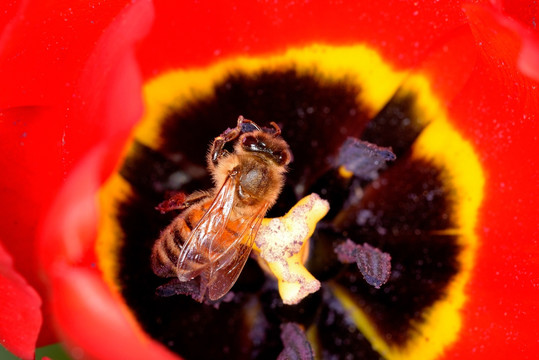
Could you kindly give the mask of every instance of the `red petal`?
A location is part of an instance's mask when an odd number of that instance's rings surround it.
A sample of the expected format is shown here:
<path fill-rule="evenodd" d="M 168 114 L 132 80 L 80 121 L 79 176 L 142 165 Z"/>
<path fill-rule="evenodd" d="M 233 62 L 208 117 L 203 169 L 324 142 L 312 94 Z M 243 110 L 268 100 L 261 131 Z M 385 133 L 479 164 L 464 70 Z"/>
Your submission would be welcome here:
<path fill-rule="evenodd" d="M 473 31 L 481 53 L 472 75 L 450 107 L 451 115 L 457 125 L 479 152 L 487 175 L 486 192 L 478 231 L 480 235 L 480 247 L 468 292 L 469 298 L 464 310 L 465 320 L 460 339 L 447 358 L 468 358 L 472 352 L 475 358 L 524 358 L 536 353 L 539 334 L 534 315 L 538 310 L 539 289 L 537 279 L 539 264 L 537 260 L 539 231 L 537 224 L 539 201 L 537 186 L 539 182 L 539 162 L 536 156 L 539 127 L 537 116 L 539 112 L 539 83 L 523 75 L 518 69 L 517 58 L 521 38 L 515 33 L 500 29 L 493 20 L 493 9 L 479 6 L 467 6 L 466 11 L 471 20 Z"/>
<path fill-rule="evenodd" d="M 519 68 L 524 74 L 533 78 L 539 81 L 539 36 L 524 25 L 510 18 L 490 7 L 474 5 L 468 5 L 465 9 L 475 35 L 480 44 L 480 48 L 489 56 L 498 58 L 501 61 L 509 63 L 517 64 Z"/>
<path fill-rule="evenodd" d="M 94 3 L 66 1 L 26 3 L 5 29 L 0 40 L 0 74 L 2 81 L 0 92 L 0 132 L 2 136 L 0 166 L 4 171 L 0 183 L 0 198 L 3 205 L 0 216 L 0 236 L 7 240 L 6 245 L 15 258 L 16 266 L 41 293 L 45 292 L 37 272 L 33 241 L 38 220 L 49 205 L 61 184 L 74 165 L 90 148 L 103 139 L 126 138 L 132 126 L 138 119 L 142 110 L 139 75 L 132 52 L 133 43 L 147 31 L 153 14 L 151 3 L 147 0 L 135 1 Z M 43 344 L 49 343 L 53 337 L 43 337 Z M 104 172 L 110 172 L 114 165 L 113 161 Z"/>
<path fill-rule="evenodd" d="M 531 35 L 522 35 L 523 37 L 522 49 L 520 53 L 518 65 L 521 72 L 526 75 L 538 81 L 539 81 L 539 37 Z"/>
<path fill-rule="evenodd" d="M 18 357 L 25 359 L 33 359 L 37 337 L 42 323 L 41 308 L 41 299 L 37 293 L 13 267 L 13 263 L 11 258 L 0 243 L 0 340 L 1 344 Z"/>
<path fill-rule="evenodd" d="M 536 1 L 525 1 L 503 0 L 494 0 L 490 2 L 492 2 L 498 10 L 503 12 L 507 14 L 507 15 L 523 24 L 529 28 L 535 29 L 537 24 L 536 23 L 539 10 L 539 6 Z"/>
<path fill-rule="evenodd" d="M 432 89 L 439 98 L 443 100 L 444 105 L 449 105 L 454 98 L 459 95 L 460 91 L 469 79 L 477 61 L 478 51 L 469 27 L 463 26 L 441 38 L 435 45 L 422 63 L 417 68 L 417 72 L 424 73 L 430 77 Z"/>
<path fill-rule="evenodd" d="M 55 105 L 60 100 L 68 99 L 72 94 L 78 78 L 88 65 L 87 60 L 91 58 L 99 41 L 120 12 L 129 5 L 130 1 L 114 1 L 99 3 L 90 3 L 83 1 L 62 0 L 53 2 L 27 1 L 10 25 L 10 31 L 2 34 L 0 65 L 0 75 L 4 85 L 0 90 L 0 108 L 7 108 L 30 105 Z M 129 39 L 135 37 L 146 29 L 142 29 L 125 38 Z M 100 70 L 109 71 L 106 66 Z M 115 50 L 110 45 L 108 50 Z M 116 43 L 116 47 L 123 47 Z"/>
<path fill-rule="evenodd" d="M 135 319 L 119 298 L 113 296 L 103 282 L 98 272 L 93 270 L 66 266 L 54 268 L 53 279 L 53 310 L 56 315 L 55 319 L 73 357 L 79 359 L 149 359 L 178 360 L 179 358 L 171 353 L 162 345 L 149 338 L 138 326 Z"/>
<path fill-rule="evenodd" d="M 116 161 L 117 148 L 123 143 L 105 143 L 93 150 L 72 173 L 50 211 L 46 223 L 40 231 L 39 253 L 43 264 L 49 276 L 52 298 L 51 302 L 54 317 L 63 338 L 69 346 L 73 356 L 78 358 L 145 359 L 157 358 L 162 359 L 179 359 L 165 348 L 148 337 L 140 328 L 118 294 L 113 294 L 104 282 L 101 273 L 97 270 L 94 250 L 97 222 L 96 194 L 103 180 L 102 175 L 110 166 L 110 161 Z"/>
<path fill-rule="evenodd" d="M 5 38 L 4 33 L 10 31 L 11 27 L 11 23 L 16 16 L 21 6 L 24 1 L 20 0 L 4 0 L 2 7 L 2 11 L 0 11 L 0 39 Z M 2 40 L 0 40 L 0 49 L 2 48 L 3 44 Z"/>
<path fill-rule="evenodd" d="M 143 40 L 137 53 L 145 78 L 150 78 L 163 71 L 175 67 L 201 66 L 222 57 L 240 54 L 260 54 L 279 51 L 292 46 L 301 46 L 314 43 L 347 44 L 365 42 L 373 46 L 399 66 L 410 67 L 421 61 L 438 39 L 467 22 L 458 1 L 443 0 L 435 2 L 422 0 L 412 2 L 394 1 L 360 1 L 327 3 L 319 2 L 249 2 L 244 1 L 217 3 L 208 1 L 188 2 L 179 2 L 172 0 L 156 2 L 156 22 L 148 37 Z"/>

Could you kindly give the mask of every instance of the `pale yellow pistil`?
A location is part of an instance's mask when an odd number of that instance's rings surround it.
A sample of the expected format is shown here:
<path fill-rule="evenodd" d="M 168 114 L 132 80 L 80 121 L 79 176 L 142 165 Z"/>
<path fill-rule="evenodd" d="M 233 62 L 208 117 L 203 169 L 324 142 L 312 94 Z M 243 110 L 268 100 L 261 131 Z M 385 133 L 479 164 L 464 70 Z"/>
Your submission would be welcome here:
<path fill-rule="evenodd" d="M 320 287 L 320 283 L 304 266 L 304 262 L 308 256 L 309 240 L 317 224 L 329 211 L 329 203 L 314 193 L 303 198 L 283 217 L 264 219 L 255 240 L 254 251 L 258 254 L 257 258 L 262 268 L 274 275 L 277 279 L 279 292 L 284 304 L 292 305 L 298 303 L 309 294 L 317 291 Z"/>

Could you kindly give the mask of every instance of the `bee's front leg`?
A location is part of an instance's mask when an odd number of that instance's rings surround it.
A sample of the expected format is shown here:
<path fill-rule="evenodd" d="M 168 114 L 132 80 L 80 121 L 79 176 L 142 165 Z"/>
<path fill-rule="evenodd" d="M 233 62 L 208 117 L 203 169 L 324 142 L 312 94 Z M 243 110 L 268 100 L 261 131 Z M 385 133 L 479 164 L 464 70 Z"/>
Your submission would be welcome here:
<path fill-rule="evenodd" d="M 238 118 L 238 124 L 235 128 L 231 129 L 229 128 L 220 135 L 214 139 L 209 154 L 209 158 L 211 161 L 211 165 L 216 165 L 221 157 L 222 157 L 228 152 L 223 148 L 227 143 L 236 139 L 242 132 L 242 125 L 243 118 L 241 115 L 239 120 Z"/>

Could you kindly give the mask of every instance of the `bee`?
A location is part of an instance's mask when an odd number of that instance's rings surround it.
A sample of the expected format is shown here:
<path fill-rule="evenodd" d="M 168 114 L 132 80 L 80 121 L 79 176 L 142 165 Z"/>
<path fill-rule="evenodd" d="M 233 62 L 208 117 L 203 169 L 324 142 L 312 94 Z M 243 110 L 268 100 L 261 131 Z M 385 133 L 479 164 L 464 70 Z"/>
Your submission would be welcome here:
<path fill-rule="evenodd" d="M 205 294 L 213 301 L 226 295 L 238 278 L 251 252 L 257 232 L 266 213 L 275 203 L 283 186 L 288 165 L 293 158 L 288 144 L 281 136 L 281 131 L 277 123 L 271 122 L 272 128 L 261 128 L 255 123 L 240 116 L 236 127 L 225 131 L 213 140 L 207 156 L 207 165 L 215 186 L 211 191 L 197 191 L 189 195 L 179 193 L 158 205 L 157 209 L 163 213 L 178 209 L 183 210 L 160 235 L 152 250 L 152 268 L 155 274 L 161 277 L 177 277 L 169 285 L 188 282 L 200 276 L 200 293 L 198 298 L 201 302 Z M 232 153 L 225 149 L 226 144 L 234 142 Z"/>

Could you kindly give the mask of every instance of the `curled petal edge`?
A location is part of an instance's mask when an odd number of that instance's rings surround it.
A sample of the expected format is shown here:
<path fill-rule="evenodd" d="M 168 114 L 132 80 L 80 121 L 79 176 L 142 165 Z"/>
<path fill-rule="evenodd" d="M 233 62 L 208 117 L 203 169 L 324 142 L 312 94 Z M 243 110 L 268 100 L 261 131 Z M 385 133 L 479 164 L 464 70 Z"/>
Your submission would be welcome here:
<path fill-rule="evenodd" d="M 503 59 L 515 64 L 516 68 L 524 75 L 534 80 L 539 81 L 539 36 L 533 32 L 524 25 L 490 6 L 468 4 L 464 6 L 464 10 L 469 20 L 478 43 L 490 56 L 493 51 Z M 514 41 L 514 45 L 509 43 Z M 513 50 L 513 45 L 517 48 Z"/>
<path fill-rule="evenodd" d="M 13 262 L 11 257 L 0 242 L 0 340 L 1 344 L 18 357 L 25 359 L 33 359 L 38 334 L 42 324 L 41 303 L 41 299 L 39 295 L 13 267 Z"/>
<path fill-rule="evenodd" d="M 38 242 L 41 265 L 45 271 L 51 292 L 51 308 L 59 334 L 73 357 L 78 359 L 113 358 L 145 359 L 152 358 L 175 360 L 180 359 L 146 334 L 137 322 L 134 316 L 118 294 L 113 292 L 104 282 L 101 272 L 97 269 L 94 249 L 97 223 L 97 192 L 102 182 L 103 169 L 110 169 L 110 161 L 116 161 L 117 148 L 124 142 L 118 141 L 114 143 L 104 143 L 94 149 L 79 165 L 70 176 L 53 205 L 40 229 Z"/>

